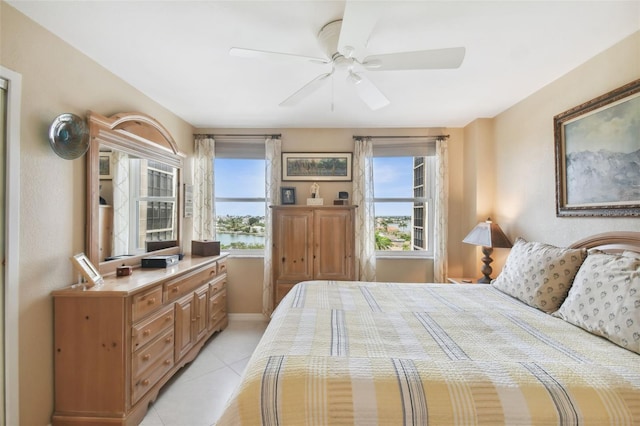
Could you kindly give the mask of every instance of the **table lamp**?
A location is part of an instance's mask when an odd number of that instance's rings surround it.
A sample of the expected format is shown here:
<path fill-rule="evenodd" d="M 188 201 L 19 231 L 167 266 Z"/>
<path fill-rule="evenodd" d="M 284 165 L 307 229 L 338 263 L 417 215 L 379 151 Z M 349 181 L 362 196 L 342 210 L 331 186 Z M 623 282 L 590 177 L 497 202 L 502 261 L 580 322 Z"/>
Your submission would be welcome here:
<path fill-rule="evenodd" d="M 481 260 L 484 264 L 481 270 L 483 277 L 478 280 L 478 283 L 490 283 L 492 279 L 490 276 L 492 272 L 490 263 L 494 260 L 490 257 L 494 248 L 511 248 L 512 244 L 508 238 L 497 224 L 493 223 L 489 217 L 486 222 L 481 222 L 475 226 L 463 240 L 464 243 L 482 246 L 482 252 L 484 256 Z"/>

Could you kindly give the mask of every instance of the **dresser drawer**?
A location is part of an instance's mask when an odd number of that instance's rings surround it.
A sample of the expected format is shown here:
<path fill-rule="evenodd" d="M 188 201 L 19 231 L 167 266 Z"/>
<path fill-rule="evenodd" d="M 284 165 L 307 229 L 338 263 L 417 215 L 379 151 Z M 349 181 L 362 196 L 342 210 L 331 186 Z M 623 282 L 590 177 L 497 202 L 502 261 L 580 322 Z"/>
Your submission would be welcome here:
<path fill-rule="evenodd" d="M 173 326 L 175 317 L 173 306 L 168 306 L 160 312 L 154 315 L 149 319 L 134 325 L 132 328 L 132 343 L 131 347 L 134 352 L 160 335 L 166 329 Z"/>
<path fill-rule="evenodd" d="M 222 320 L 227 314 L 227 297 L 226 290 L 223 290 L 209 297 L 209 325 L 212 327 Z"/>
<path fill-rule="evenodd" d="M 162 304 L 162 286 L 157 286 L 143 293 L 137 294 L 132 297 L 132 321 L 136 321 L 159 308 Z"/>
<path fill-rule="evenodd" d="M 167 351 L 159 355 L 155 363 L 153 364 L 138 377 L 132 376 L 132 404 L 134 404 L 166 374 L 174 366 L 173 348 L 168 348 Z"/>
<path fill-rule="evenodd" d="M 225 275 L 220 275 L 219 273 L 219 275 L 215 280 L 210 283 L 210 295 L 212 295 L 223 290 L 224 289 L 226 289 L 227 283 L 227 276 Z"/>
<path fill-rule="evenodd" d="M 226 258 L 217 261 L 217 274 L 220 275 L 226 273 L 227 269 L 227 262 Z"/>
<path fill-rule="evenodd" d="M 173 329 L 171 329 L 150 344 L 141 348 L 133 354 L 132 363 L 132 376 L 134 379 L 138 378 L 151 367 L 158 363 L 161 358 L 167 358 L 165 352 L 170 349 L 173 350 L 174 342 L 174 334 Z M 169 356 L 171 359 L 171 364 L 173 364 L 173 357 Z"/>
<path fill-rule="evenodd" d="M 165 287 L 168 301 L 173 301 L 194 290 L 201 285 L 215 278 L 217 274 L 217 265 L 214 263 L 213 265 L 199 272 L 188 274 L 177 279 L 166 282 Z"/>

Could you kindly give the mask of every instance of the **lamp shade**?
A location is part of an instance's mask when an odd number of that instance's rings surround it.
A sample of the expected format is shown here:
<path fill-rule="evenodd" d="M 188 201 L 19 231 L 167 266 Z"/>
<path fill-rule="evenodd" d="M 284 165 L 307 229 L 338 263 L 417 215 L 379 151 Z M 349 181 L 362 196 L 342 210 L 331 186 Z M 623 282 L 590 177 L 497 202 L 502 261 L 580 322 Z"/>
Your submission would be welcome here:
<path fill-rule="evenodd" d="M 462 242 L 485 247 L 498 248 L 511 248 L 512 244 L 508 238 L 497 224 L 493 223 L 489 218 L 487 221 L 478 223 L 469 233 Z"/>

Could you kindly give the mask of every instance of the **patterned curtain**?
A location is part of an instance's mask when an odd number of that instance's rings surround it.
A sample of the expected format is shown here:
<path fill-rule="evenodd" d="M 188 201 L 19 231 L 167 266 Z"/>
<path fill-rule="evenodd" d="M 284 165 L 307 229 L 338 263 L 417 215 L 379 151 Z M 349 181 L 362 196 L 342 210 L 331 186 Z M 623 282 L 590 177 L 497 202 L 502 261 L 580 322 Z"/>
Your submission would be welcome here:
<path fill-rule="evenodd" d="M 448 235 L 447 231 L 448 227 L 448 190 L 449 186 L 448 175 L 448 142 L 444 139 L 436 141 L 436 186 L 434 232 L 435 239 L 434 244 L 434 282 L 446 282 L 448 273 L 447 253 Z"/>
<path fill-rule="evenodd" d="M 358 279 L 364 281 L 376 281 L 375 232 L 375 216 L 373 198 L 373 146 L 371 138 L 356 138 L 355 143 L 353 167 L 353 204 L 357 205 L 355 230 L 356 248 L 356 257 L 358 261 Z"/>
<path fill-rule="evenodd" d="M 193 188 L 193 201 L 194 205 L 193 214 L 193 235 L 194 239 L 204 239 L 211 240 L 216 238 L 214 193 L 215 195 L 214 182 L 214 171 L 215 143 L 214 139 L 206 136 L 197 135 L 195 139 L 194 181 Z"/>
<path fill-rule="evenodd" d="M 265 172 L 266 183 L 265 188 L 265 240 L 264 263 L 263 294 L 263 315 L 268 318 L 271 314 L 273 310 L 273 284 L 272 279 L 273 275 L 272 270 L 273 263 L 272 256 L 272 246 L 273 242 L 272 227 L 272 210 L 270 206 L 279 204 L 279 189 L 281 182 L 281 143 L 280 139 L 268 137 L 265 142 L 265 160 L 266 165 Z"/>
<path fill-rule="evenodd" d="M 112 253 L 108 254 L 119 255 L 130 254 L 129 244 L 130 234 L 129 230 L 130 208 L 130 187 L 129 164 L 129 155 L 120 151 L 112 151 L 111 157 L 113 172 L 113 177 L 112 181 L 113 189 L 113 230 Z"/>

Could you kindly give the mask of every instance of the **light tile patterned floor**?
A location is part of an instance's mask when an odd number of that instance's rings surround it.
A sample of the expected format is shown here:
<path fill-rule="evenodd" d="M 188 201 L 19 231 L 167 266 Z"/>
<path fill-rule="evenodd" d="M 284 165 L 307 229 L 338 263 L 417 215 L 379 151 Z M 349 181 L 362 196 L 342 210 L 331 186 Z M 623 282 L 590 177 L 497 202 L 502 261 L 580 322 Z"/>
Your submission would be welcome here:
<path fill-rule="evenodd" d="M 150 406 L 141 426 L 211 426 L 217 421 L 229 397 L 239 382 L 240 376 L 264 331 L 268 323 L 262 321 L 242 320 L 231 320 L 228 327 L 220 333 L 211 338 L 194 361 L 176 373 L 174 377 L 164 386 L 155 402 Z"/>

